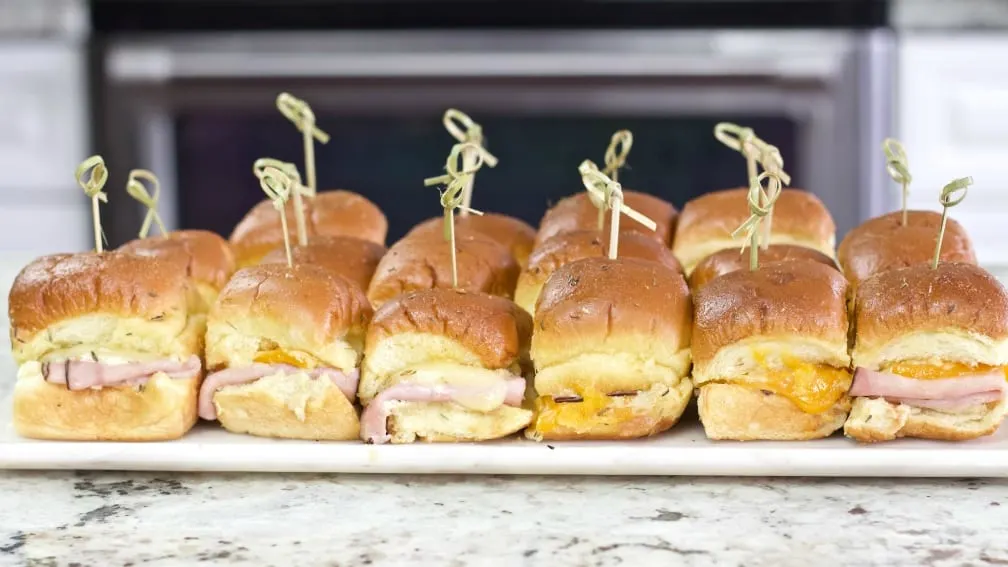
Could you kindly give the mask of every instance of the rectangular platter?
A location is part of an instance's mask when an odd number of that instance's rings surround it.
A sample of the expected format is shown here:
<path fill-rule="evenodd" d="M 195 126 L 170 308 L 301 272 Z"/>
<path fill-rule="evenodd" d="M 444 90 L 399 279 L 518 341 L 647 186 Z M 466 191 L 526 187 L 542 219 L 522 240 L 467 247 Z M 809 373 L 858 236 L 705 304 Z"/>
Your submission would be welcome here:
<path fill-rule="evenodd" d="M 478 444 L 367 445 L 357 442 L 311 442 L 261 439 L 228 433 L 213 424 L 201 424 L 180 441 L 152 443 L 64 442 L 26 440 L 17 436 L 12 426 L 10 397 L 0 401 L 0 469 L 282 472 L 405 474 L 609 475 L 714 476 L 931 477 L 1008 477 L 1008 426 L 989 438 L 959 444 L 906 439 L 864 447 L 838 435 L 828 439 L 802 442 L 713 442 L 706 439 L 694 415 L 667 433 L 650 439 L 619 442 L 574 442 L 538 443 L 517 439 Z"/>

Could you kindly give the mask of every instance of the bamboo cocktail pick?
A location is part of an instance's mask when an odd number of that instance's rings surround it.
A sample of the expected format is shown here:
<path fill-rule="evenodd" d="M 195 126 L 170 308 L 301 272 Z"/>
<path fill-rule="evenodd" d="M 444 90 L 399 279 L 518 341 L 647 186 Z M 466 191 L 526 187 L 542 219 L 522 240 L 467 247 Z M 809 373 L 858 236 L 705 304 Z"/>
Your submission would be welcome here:
<path fill-rule="evenodd" d="M 107 202 L 107 195 L 102 190 L 108 179 L 108 173 L 102 156 L 95 155 L 88 158 L 81 163 L 76 170 L 75 177 L 77 182 L 82 188 L 87 196 L 91 199 L 95 247 L 96 253 L 102 253 L 104 238 L 100 217 L 99 202 Z M 87 179 L 83 178 L 88 173 Z"/>
<path fill-rule="evenodd" d="M 939 197 L 939 201 L 943 208 L 940 227 L 937 239 L 935 251 L 932 263 L 932 268 L 937 269 L 948 216 L 948 209 L 957 205 L 965 199 L 968 187 L 974 183 L 972 177 L 964 177 L 952 181 L 943 187 Z M 955 194 L 961 192 L 958 196 Z"/>
<path fill-rule="evenodd" d="M 762 208 L 768 208 L 768 213 L 761 223 L 761 247 L 765 252 L 770 244 L 772 234 L 773 206 L 776 202 L 782 189 L 782 185 L 790 182 L 790 178 L 783 169 L 783 159 L 777 147 L 762 143 L 759 161 L 762 168 L 771 175 L 772 179 L 769 183 L 770 190 L 760 192 Z"/>
<path fill-rule="evenodd" d="M 160 234 L 164 235 L 168 233 L 157 210 L 160 190 L 160 185 L 156 175 L 147 170 L 135 169 L 129 172 L 126 188 L 128 194 L 147 208 L 147 212 L 139 232 L 139 238 L 143 239 L 148 236 L 152 223 L 157 225 Z M 147 181 L 154 189 L 149 192 L 142 181 Z"/>
<path fill-rule="evenodd" d="M 446 174 L 424 180 L 424 186 L 445 185 L 445 189 L 440 193 L 440 202 L 444 212 L 444 238 L 450 244 L 451 254 L 452 287 L 458 289 L 456 238 L 455 240 L 454 211 L 458 209 L 481 216 L 482 212 L 469 208 L 463 204 L 464 189 L 474 175 L 483 165 L 483 158 L 478 146 L 471 143 L 461 143 L 453 146 L 445 165 Z M 472 151 L 476 157 L 476 161 L 467 166 L 463 164 L 459 169 L 459 162 L 466 151 Z"/>
<path fill-rule="evenodd" d="M 618 178 L 619 170 L 626 165 L 626 161 L 633 142 L 633 138 L 632 133 L 628 130 L 620 130 L 613 134 L 609 145 L 604 155 L 604 168 L 603 173 L 614 182 L 618 182 Z M 605 211 L 608 206 L 608 200 L 605 208 L 600 206 L 598 217 L 598 230 L 602 230 L 604 226 Z"/>
<path fill-rule="evenodd" d="M 774 205 L 780 193 L 781 180 L 775 171 L 765 171 L 759 175 L 751 178 L 747 199 L 750 211 L 750 217 L 737 229 L 731 234 L 734 239 L 744 234 L 747 242 L 742 245 L 740 252 L 744 252 L 748 244 L 750 255 L 749 267 L 751 272 L 758 269 L 758 259 L 760 226 L 772 211 Z M 763 180 L 767 180 L 767 188 L 763 187 Z"/>
<path fill-rule="evenodd" d="M 270 165 L 255 173 L 260 180 L 260 186 L 280 216 L 288 267 L 293 267 L 293 262 L 290 239 L 286 217 L 285 206 L 292 193 L 292 179 L 283 171 Z"/>
<path fill-rule="evenodd" d="M 273 168 L 279 170 L 287 177 L 290 182 L 290 189 L 293 195 L 311 196 L 310 190 L 302 184 L 300 175 L 295 164 L 285 162 L 272 158 L 258 158 L 253 165 L 253 171 L 257 178 L 261 178 L 264 171 L 268 168 Z M 303 231 L 298 230 L 298 244 L 304 247 L 307 243 L 307 228 Z M 302 225 L 305 223 L 303 208 L 296 205 L 297 210 L 295 213 L 295 219 L 301 218 Z M 287 230 L 286 225 L 286 215 L 283 220 L 284 225 L 284 230 Z"/>
<path fill-rule="evenodd" d="M 611 221 L 608 257 L 615 260 L 618 256 L 618 246 L 620 215 L 624 214 L 653 231 L 656 230 L 656 222 L 626 205 L 623 201 L 623 196 L 621 185 L 600 171 L 594 163 L 586 159 L 578 168 L 582 181 L 592 201 L 603 210 L 607 207 L 611 212 Z"/>
<path fill-rule="evenodd" d="M 909 170 L 908 158 L 904 146 L 897 140 L 892 138 L 888 138 L 884 140 L 882 147 L 887 159 L 886 169 L 892 179 L 901 185 L 902 193 L 902 226 L 906 226 L 908 221 L 907 208 L 907 204 L 909 192 L 909 186 L 912 180 Z"/>
<path fill-rule="evenodd" d="M 481 159 L 482 163 L 492 168 L 498 164 L 498 159 L 484 147 L 485 141 L 481 126 L 460 110 L 454 109 L 447 109 L 443 117 L 443 124 L 446 129 L 459 143 L 472 145 L 463 151 L 462 156 L 463 163 L 462 167 L 463 171 L 471 169 L 475 166 L 477 159 Z M 460 209 L 460 216 L 466 217 L 472 211 L 471 206 L 475 175 L 470 175 L 466 186 L 463 191 Z"/>
<path fill-rule="evenodd" d="M 329 142 L 330 136 L 315 126 L 315 115 L 307 103 L 287 93 L 281 93 L 276 100 L 276 105 L 278 109 L 286 118 L 292 122 L 303 135 L 305 165 L 307 181 L 307 194 L 313 197 L 317 192 L 314 148 L 314 139 L 324 144 Z M 302 191 L 294 191 L 293 197 L 297 227 L 298 242 L 303 246 L 307 241 L 304 214 L 302 206 Z"/>

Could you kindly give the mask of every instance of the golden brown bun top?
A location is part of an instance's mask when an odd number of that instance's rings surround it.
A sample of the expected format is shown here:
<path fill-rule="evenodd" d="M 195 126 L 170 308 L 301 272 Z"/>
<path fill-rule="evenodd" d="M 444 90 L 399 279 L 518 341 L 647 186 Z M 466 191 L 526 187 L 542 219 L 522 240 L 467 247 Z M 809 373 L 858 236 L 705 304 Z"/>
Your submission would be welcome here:
<path fill-rule="evenodd" d="M 456 235 L 465 235 L 473 233 L 481 234 L 495 241 L 509 249 L 516 258 L 520 259 L 531 251 L 536 235 L 535 229 L 520 219 L 496 213 L 486 213 L 482 215 L 472 215 L 466 216 L 456 215 L 455 220 Z M 444 222 L 443 217 L 435 217 L 419 224 L 410 231 L 408 235 L 423 233 L 443 234 Z"/>
<path fill-rule="evenodd" d="M 309 238 L 319 235 L 340 236 L 352 236 L 384 245 L 388 227 L 386 217 L 375 204 L 359 194 L 343 190 L 318 192 L 316 197 L 303 199 L 306 222 L 306 231 Z M 270 201 L 264 200 L 251 209 L 235 228 L 230 237 L 239 265 L 245 266 L 257 263 L 263 255 L 284 244 L 279 214 Z M 291 243 L 297 243 L 297 230 L 292 199 L 285 208 Z"/>
<path fill-rule="evenodd" d="M 363 335 L 372 316 L 373 311 L 362 290 L 347 280 L 332 274 L 322 267 L 309 264 L 294 265 L 292 269 L 284 264 L 268 264 L 241 269 L 231 279 L 220 295 L 210 314 L 210 318 L 216 321 L 238 319 L 263 318 L 302 330 L 303 336 L 310 337 L 312 343 L 325 344 L 337 341 L 349 334 Z"/>
<path fill-rule="evenodd" d="M 885 343 L 898 336 L 914 332 L 954 329 L 986 336 L 999 341 L 1008 338 L 1008 294 L 1003 286 L 993 275 L 976 265 L 964 263 L 940 263 L 936 270 L 927 265 L 920 265 L 883 272 L 864 280 L 858 288 L 854 312 L 858 343 L 872 350 L 872 345 Z"/>
<path fill-rule="evenodd" d="M 694 269 L 689 278 L 690 288 L 696 291 L 718 276 L 743 269 L 748 269 L 749 261 L 749 253 L 748 249 L 742 253 L 733 248 L 720 251 L 702 260 Z M 819 251 L 802 246 L 786 244 L 773 244 L 759 251 L 759 265 L 764 266 L 775 263 L 801 259 L 815 261 L 831 267 L 837 269 L 836 263 L 833 259 Z"/>
<path fill-rule="evenodd" d="M 368 298 L 377 306 L 390 299 L 403 293 L 425 289 L 452 288 L 451 247 L 439 233 L 420 233 L 406 236 L 390 248 L 379 264 L 368 289 Z M 519 272 L 519 268 L 513 256 L 504 246 L 484 236 L 475 234 L 468 236 L 456 235 L 456 257 L 459 289 L 474 292 L 483 292 L 508 298 L 513 294 Z"/>
<path fill-rule="evenodd" d="M 370 241 L 346 236 L 315 236 L 310 239 L 306 246 L 292 246 L 292 257 L 295 264 L 311 264 L 320 266 L 335 274 L 347 279 L 359 286 L 361 290 L 366 290 L 378 264 L 386 252 L 386 247 Z M 286 249 L 282 246 L 267 254 L 262 260 L 261 264 L 287 264 Z"/>
<path fill-rule="evenodd" d="M 560 267 L 581 259 L 607 256 L 609 248 L 609 237 L 595 230 L 582 230 L 559 234 L 545 241 L 530 254 L 526 271 L 537 279 L 546 280 Z M 635 258 L 658 262 L 678 272 L 682 271 L 679 263 L 665 245 L 653 238 L 641 233 L 630 232 L 619 235 L 618 254 L 620 258 Z"/>
<path fill-rule="evenodd" d="M 461 344 L 479 357 L 484 367 L 491 369 L 508 368 L 518 360 L 520 355 L 528 351 L 532 328 L 532 318 L 510 300 L 481 293 L 462 292 L 450 289 L 432 289 L 401 295 L 383 305 L 376 313 L 368 332 L 366 343 L 368 352 L 376 342 L 388 336 L 410 332 L 432 334 L 446 337 Z"/>
<path fill-rule="evenodd" d="M 845 274 L 854 286 L 874 274 L 891 269 L 931 263 L 933 256 L 942 214 L 931 211 L 908 211 L 907 226 L 902 226 L 902 211 L 896 211 L 867 221 L 850 231 L 841 242 L 838 249 L 838 259 Z M 976 257 L 969 237 L 962 226 L 952 218 L 948 218 L 942 245 L 941 260 L 948 262 L 976 263 Z"/>
<path fill-rule="evenodd" d="M 123 245 L 119 250 L 123 252 L 140 255 L 160 257 L 177 256 L 184 260 L 186 274 L 195 280 L 209 285 L 218 290 L 224 286 L 236 269 L 235 257 L 228 242 L 215 233 L 203 230 L 182 230 L 163 235 L 134 240 Z"/>
<path fill-rule="evenodd" d="M 102 313 L 159 320 L 171 313 L 186 313 L 188 285 L 184 271 L 177 269 L 179 265 L 156 258 L 116 252 L 105 252 L 100 254 L 90 253 L 62 254 L 41 257 L 26 266 L 16 277 L 9 294 L 9 320 L 15 336 L 29 337 L 39 331 L 64 320 L 96 313 Z"/>
<path fill-rule="evenodd" d="M 848 323 L 846 302 L 847 282 L 837 270 L 822 263 L 809 260 L 794 260 L 759 267 L 756 271 L 738 270 L 712 280 L 696 293 L 693 333 L 693 356 L 695 364 L 702 364 L 711 360 L 721 348 L 754 336 L 783 337 L 803 336 L 847 343 Z"/>
<path fill-rule="evenodd" d="M 679 350 L 690 346 L 692 310 L 691 297 L 683 275 L 667 265 L 637 258 L 586 258 L 563 266 L 556 270 L 544 286 L 536 306 L 537 332 L 580 342 L 600 344 L 611 338 L 634 334 L 657 338 L 670 350 Z"/>
<path fill-rule="evenodd" d="M 682 245 L 691 245 L 710 237 L 727 238 L 750 216 L 746 188 L 736 188 L 707 193 L 686 203 L 680 216 L 674 240 L 675 248 L 679 250 L 680 238 Z M 772 231 L 776 234 L 786 234 L 817 242 L 829 242 L 835 238 L 836 226 L 830 214 L 820 199 L 811 193 L 798 189 L 783 189 L 773 208 Z"/>
<path fill-rule="evenodd" d="M 539 247 L 543 242 L 560 233 L 582 230 L 598 230 L 598 210 L 592 203 L 587 193 L 583 192 L 565 198 L 549 208 L 540 222 L 539 229 L 535 242 L 535 247 Z M 657 225 L 657 230 L 653 231 L 631 219 L 624 217 L 620 219 L 620 232 L 639 232 L 649 235 L 667 245 L 670 241 L 676 223 L 677 211 L 670 203 L 652 195 L 624 189 L 624 201 L 630 207 L 654 221 Z M 611 215 L 606 212 L 604 234 L 609 232 Z"/>

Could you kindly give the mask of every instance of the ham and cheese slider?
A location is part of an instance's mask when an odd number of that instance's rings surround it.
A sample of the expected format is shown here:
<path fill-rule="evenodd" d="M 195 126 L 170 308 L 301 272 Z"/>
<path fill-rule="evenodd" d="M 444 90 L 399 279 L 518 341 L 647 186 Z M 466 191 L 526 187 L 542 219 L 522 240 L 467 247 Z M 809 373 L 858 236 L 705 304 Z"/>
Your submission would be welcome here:
<path fill-rule="evenodd" d="M 553 236 L 568 232 L 587 230 L 598 230 L 598 209 L 587 192 L 583 192 L 564 198 L 547 210 L 540 222 L 534 245 L 536 249 Z M 667 246 L 675 229 L 678 212 L 670 203 L 652 195 L 631 190 L 623 189 L 624 204 L 654 221 L 658 227 L 653 231 L 631 219 L 619 223 L 620 233 L 639 232 L 657 240 Z M 611 218 L 607 213 L 601 234 L 609 234 Z"/>
<path fill-rule="evenodd" d="M 363 239 L 346 236 L 317 236 L 310 239 L 306 246 L 292 246 L 292 257 L 294 264 L 310 264 L 319 266 L 356 284 L 362 290 L 367 290 L 373 275 L 386 250 L 385 246 Z M 286 264 L 288 259 L 283 245 L 262 258 L 261 264 Z"/>
<path fill-rule="evenodd" d="M 800 440 L 826 437 L 842 427 L 851 405 L 847 392 L 851 383 L 848 348 L 847 282 L 837 270 L 822 263 L 808 260 L 793 260 L 725 274 L 709 282 L 696 293 L 693 333 L 693 378 L 699 390 L 698 405 L 700 419 L 708 438 L 732 440 Z"/>
<path fill-rule="evenodd" d="M 460 215 L 455 216 L 455 225 L 456 235 L 481 235 L 497 242 L 509 250 L 520 268 L 524 268 L 527 264 L 528 257 L 532 249 L 536 234 L 535 229 L 520 219 L 496 213 L 485 213 L 481 215 L 470 214 L 466 216 Z M 442 235 L 444 228 L 444 217 L 436 217 L 423 222 L 412 229 L 407 236 L 417 234 L 427 234 Z"/>
<path fill-rule="evenodd" d="M 530 255 L 527 267 L 520 274 L 515 293 L 515 302 L 529 313 L 535 316 L 535 306 L 543 287 L 555 271 L 562 266 L 584 258 L 600 258 L 608 255 L 609 238 L 597 231 L 590 230 L 561 233 L 544 242 Z M 652 237 L 640 232 L 628 232 L 621 235 L 619 241 L 619 253 L 621 257 L 636 258 L 658 262 L 676 271 L 682 272 L 678 262 L 665 245 Z"/>
<path fill-rule="evenodd" d="M 133 240 L 120 247 L 119 251 L 131 254 L 154 257 L 178 262 L 181 268 L 190 278 L 192 296 L 189 301 L 190 310 L 198 314 L 206 314 L 214 303 L 219 293 L 236 269 L 235 258 L 228 242 L 215 233 L 201 230 L 174 231 L 164 235 Z"/>
<path fill-rule="evenodd" d="M 854 397 L 853 408 L 844 429 L 846 435 L 862 442 L 883 441 L 903 436 L 947 440 L 967 440 L 995 432 L 1006 413 L 1006 368 L 1008 364 L 1008 292 L 991 274 L 973 264 L 941 262 L 935 270 L 926 265 L 891 270 L 866 279 L 858 289 L 854 312 L 856 331 L 852 356 L 856 370 L 850 393 Z"/>
<path fill-rule="evenodd" d="M 648 436 L 667 430 L 678 421 L 693 393 L 693 385 L 689 378 L 692 305 L 690 294 L 681 272 L 667 264 L 623 256 L 614 260 L 607 258 L 589 258 L 570 263 L 555 271 L 544 287 L 536 308 L 536 329 L 533 336 L 531 354 L 535 366 L 536 418 L 525 434 L 532 439 L 622 439 Z"/>
<path fill-rule="evenodd" d="M 319 440 L 355 440 L 359 433 L 359 419 L 353 404 L 357 386 L 364 334 L 373 312 L 362 290 L 345 279 L 314 265 L 285 265 L 271 264 L 242 269 L 236 273 L 222 292 L 208 318 L 206 357 L 209 373 L 202 386 L 199 397 L 199 416 L 208 420 L 217 420 L 229 431 L 267 437 Z"/>
<path fill-rule="evenodd" d="M 406 294 L 388 302 L 377 311 L 367 334 L 364 363 L 358 395 L 364 407 L 361 419 L 361 438 L 370 443 L 409 443 L 416 440 L 448 442 L 489 440 L 507 436 L 523 429 L 531 420 L 532 412 L 522 407 L 527 387 L 521 371 L 527 361 L 532 322 L 530 316 L 509 300 L 484 294 L 444 289 L 433 289 Z"/>
<path fill-rule="evenodd" d="M 843 271 L 854 289 L 864 280 L 875 274 L 892 269 L 929 264 L 932 260 L 941 223 L 941 213 L 932 211 L 912 210 L 907 212 L 907 224 L 902 223 L 902 210 L 868 220 L 850 231 L 841 242 L 838 248 L 838 260 Z M 941 262 L 960 262 L 973 264 L 977 261 L 971 241 L 961 224 L 948 217 L 941 249 Z"/>
<path fill-rule="evenodd" d="M 119 252 L 49 255 L 30 263 L 15 279 L 8 298 L 13 358 L 19 367 L 14 392 L 14 425 L 19 434 L 31 438 L 69 440 L 141 441 L 177 439 L 196 422 L 196 402 L 201 374 L 202 327 L 188 309 L 189 285 L 186 274 L 171 262 Z"/>
<path fill-rule="evenodd" d="M 303 208 L 305 215 L 305 229 L 309 240 L 315 236 L 352 236 L 384 245 L 388 227 L 386 217 L 374 203 L 359 194 L 344 190 L 320 191 L 315 197 L 303 199 Z M 264 200 L 251 209 L 235 228 L 229 239 L 235 253 L 239 268 L 258 264 L 264 256 L 285 243 L 280 218 L 270 200 Z M 297 242 L 297 225 L 293 200 L 284 207 L 287 220 L 288 232 L 292 242 Z"/>
<path fill-rule="evenodd" d="M 739 270 L 748 269 L 748 256 L 734 249 L 726 249 L 715 253 L 703 259 L 696 265 L 689 278 L 690 288 L 695 292 L 716 277 Z M 760 265 L 768 265 L 774 263 L 795 260 L 809 260 L 821 263 L 836 269 L 836 262 L 830 257 L 817 250 L 801 246 L 786 244 L 774 244 L 759 252 L 759 259 Z"/>
<path fill-rule="evenodd" d="M 673 252 L 682 265 L 686 274 L 690 275 L 701 260 L 721 250 L 732 248 L 737 249 L 742 243 L 741 238 L 733 238 L 732 234 L 750 215 L 747 203 L 747 188 L 738 188 L 707 193 L 686 203 L 680 216 L 672 246 Z M 769 244 L 791 244 L 814 249 L 832 258 L 835 254 L 835 224 L 829 212 L 819 198 L 806 191 L 795 189 L 783 189 L 777 199 L 773 210 L 770 240 Z"/>
<path fill-rule="evenodd" d="M 376 308 L 397 296 L 414 291 L 452 287 L 451 247 L 440 232 L 422 232 L 406 236 L 391 247 L 379 263 L 367 291 L 368 298 Z M 512 298 L 520 269 L 510 251 L 499 243 L 480 234 L 456 235 L 456 245 L 458 289 L 508 298 Z"/>

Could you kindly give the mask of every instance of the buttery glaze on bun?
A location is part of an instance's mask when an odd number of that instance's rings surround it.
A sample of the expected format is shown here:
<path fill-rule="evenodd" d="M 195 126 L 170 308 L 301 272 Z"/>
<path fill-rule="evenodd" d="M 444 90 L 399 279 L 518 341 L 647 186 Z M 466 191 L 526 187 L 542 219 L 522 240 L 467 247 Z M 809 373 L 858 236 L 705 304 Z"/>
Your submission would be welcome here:
<path fill-rule="evenodd" d="M 648 436 L 667 430 L 677 422 L 692 396 L 693 386 L 689 378 L 692 307 L 691 296 L 681 273 L 665 264 L 636 258 L 586 258 L 559 267 L 546 283 L 536 307 L 536 331 L 533 336 L 531 354 L 536 369 L 537 417 L 526 433 L 531 439 L 622 439 Z"/>
<path fill-rule="evenodd" d="M 854 314 L 857 329 L 852 356 L 857 371 L 852 395 L 856 395 L 853 411 L 845 426 L 846 435 L 865 442 L 890 440 L 899 437 L 918 437 L 943 440 L 966 440 L 994 433 L 1008 411 L 1004 381 L 1008 367 L 1008 293 L 993 275 L 970 263 L 940 263 L 936 270 L 925 264 L 881 272 L 863 281 L 858 289 Z"/>
<path fill-rule="evenodd" d="M 444 289 L 431 289 L 401 295 L 384 304 L 376 313 L 367 335 L 364 362 L 358 396 L 366 407 L 361 422 L 377 421 L 376 429 L 387 429 L 387 442 L 408 443 L 416 440 L 435 441 L 476 441 L 503 437 L 524 429 L 533 414 L 522 406 L 526 385 L 521 375 L 523 363 L 527 360 L 532 323 L 530 316 L 509 300 L 484 294 Z M 517 383 L 517 403 L 504 403 L 503 386 L 509 383 Z M 369 438 L 366 427 L 361 428 L 366 441 L 379 442 L 384 440 Z"/>
<path fill-rule="evenodd" d="M 184 230 L 131 241 L 120 247 L 119 251 L 131 254 L 161 258 L 174 258 L 182 264 L 186 274 L 191 278 L 195 295 L 189 299 L 190 309 L 197 313 L 206 313 L 214 303 L 219 293 L 236 269 L 235 257 L 227 241 L 215 233 L 203 230 Z"/>
<path fill-rule="evenodd" d="M 366 290 L 377 267 L 386 250 L 384 246 L 370 241 L 348 236 L 315 236 L 304 246 L 292 246 L 292 256 L 294 264 L 309 264 L 321 266 L 334 274 L 345 278 L 359 286 L 361 290 Z M 286 249 L 282 246 L 268 254 L 262 260 L 261 264 L 287 264 Z"/>
<path fill-rule="evenodd" d="M 541 221 L 534 245 L 536 249 L 553 236 L 567 232 L 598 229 L 598 210 L 592 202 L 587 193 L 583 192 L 566 197 L 548 209 Z M 623 219 L 620 223 L 620 233 L 639 232 L 653 238 L 668 246 L 675 227 L 678 212 L 671 204 L 653 195 L 624 189 L 624 202 L 630 207 L 654 221 L 658 228 L 653 231 L 631 219 Z M 603 234 L 610 233 L 610 215 L 606 213 Z"/>
<path fill-rule="evenodd" d="M 385 215 L 374 203 L 359 194 L 343 190 L 318 192 L 316 197 L 303 199 L 306 222 L 306 231 L 309 238 L 316 236 L 350 236 L 367 240 L 384 246 L 388 225 Z M 251 209 L 235 228 L 230 237 L 239 268 L 258 264 L 265 255 L 284 244 L 281 224 L 278 213 L 270 201 L 264 200 Z M 298 242 L 293 200 L 285 207 L 288 229 L 292 243 Z"/>
<path fill-rule="evenodd" d="M 725 249 L 710 255 L 697 264 L 689 278 L 690 287 L 694 292 L 699 289 L 718 276 L 744 269 L 748 269 L 749 263 L 748 249 L 742 253 L 735 249 Z M 785 244 L 775 244 L 759 251 L 759 265 L 764 266 L 776 263 L 800 259 L 818 262 L 831 267 L 837 270 L 836 262 L 830 257 L 814 249 L 801 246 Z"/>
<path fill-rule="evenodd" d="M 683 208 L 676 231 L 672 249 L 688 276 L 702 259 L 718 251 L 731 248 L 739 249 L 742 241 L 731 237 L 732 232 L 750 216 L 747 201 L 747 188 L 738 188 L 708 193 L 690 201 Z M 792 244 L 815 249 L 830 257 L 835 255 L 835 224 L 829 212 L 819 198 L 808 192 L 797 189 L 784 189 L 776 202 L 773 212 L 770 244 Z"/>
<path fill-rule="evenodd" d="M 838 249 L 838 260 L 844 273 L 854 288 L 871 275 L 892 269 L 928 263 L 932 261 L 942 214 L 931 211 L 908 211 L 907 226 L 902 226 L 902 211 L 896 211 L 867 221 L 850 231 L 841 242 Z M 975 264 L 977 260 L 971 241 L 961 224 L 949 217 L 942 245 L 941 258 L 942 262 L 961 262 Z"/>
<path fill-rule="evenodd" d="M 846 304 L 847 282 L 837 270 L 817 261 L 794 260 L 760 267 L 757 271 L 739 270 L 714 279 L 696 293 L 693 333 L 693 378 L 699 389 L 698 409 L 707 437 L 714 439 L 753 440 L 799 440 L 826 437 L 841 427 L 851 406 L 847 391 L 851 383 L 847 345 L 848 319 Z"/>
<path fill-rule="evenodd" d="M 405 237 L 392 246 L 378 265 L 367 292 L 368 298 L 376 308 L 393 298 L 402 294 L 425 289 L 448 288 L 452 287 L 451 248 L 440 233 L 420 233 Z M 518 265 L 508 249 L 485 236 L 472 234 L 468 236 L 456 235 L 456 255 L 459 289 L 512 298 L 519 273 Z"/>
<path fill-rule="evenodd" d="M 359 423 L 353 400 L 364 335 L 373 312 L 362 291 L 357 286 L 319 266 L 307 264 L 288 267 L 284 264 L 269 264 L 246 268 L 238 271 L 222 292 L 208 319 L 206 356 L 209 375 L 201 393 L 201 416 L 218 420 L 230 431 L 268 437 L 341 440 L 358 438 Z M 353 383 L 348 397 L 336 383 L 337 379 Z"/>
<path fill-rule="evenodd" d="M 533 316 L 536 302 L 545 283 L 559 267 L 581 259 L 607 256 L 609 237 L 595 230 L 584 230 L 558 234 L 542 243 L 529 257 L 527 266 L 520 275 L 515 292 L 515 302 Z M 636 258 L 658 262 L 676 271 L 682 272 L 678 262 L 666 246 L 652 237 L 636 232 L 629 232 L 619 235 L 619 256 L 625 258 Z"/>
<path fill-rule="evenodd" d="M 481 215 L 470 215 L 466 216 L 456 215 L 455 220 L 456 235 L 481 235 L 495 241 L 508 249 L 520 267 L 524 268 L 526 264 L 536 236 L 536 230 L 525 222 L 519 219 L 505 215 L 493 213 L 485 213 Z M 415 234 L 442 235 L 444 227 L 444 217 L 436 217 L 423 222 L 412 229 L 406 236 Z"/>
<path fill-rule="evenodd" d="M 188 311 L 189 284 L 185 272 L 171 262 L 131 254 L 107 253 L 64 254 L 42 257 L 25 267 L 15 280 L 8 297 L 13 357 L 19 368 L 14 391 L 14 426 L 20 435 L 39 439 L 137 441 L 174 439 L 182 436 L 196 421 L 195 405 L 200 375 L 198 359 L 202 344 L 202 327 L 195 324 Z M 70 388 L 71 361 L 75 367 L 86 366 L 93 378 L 102 375 L 98 367 L 129 363 L 133 361 L 158 361 L 187 370 L 188 378 L 172 378 L 162 372 L 153 372 L 129 384 Z M 46 377 L 61 369 L 65 372 L 62 384 Z"/>

